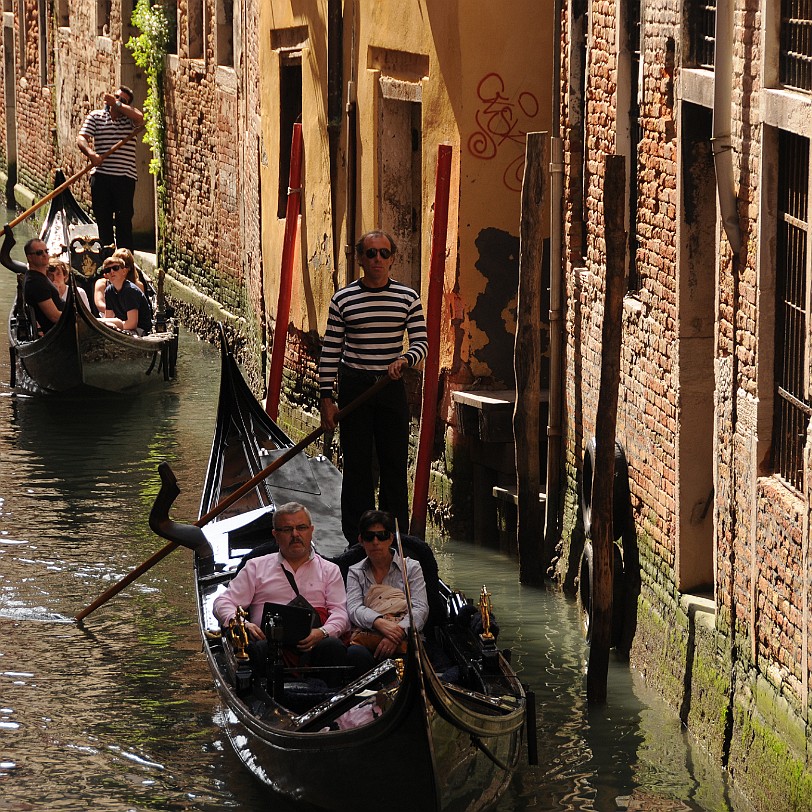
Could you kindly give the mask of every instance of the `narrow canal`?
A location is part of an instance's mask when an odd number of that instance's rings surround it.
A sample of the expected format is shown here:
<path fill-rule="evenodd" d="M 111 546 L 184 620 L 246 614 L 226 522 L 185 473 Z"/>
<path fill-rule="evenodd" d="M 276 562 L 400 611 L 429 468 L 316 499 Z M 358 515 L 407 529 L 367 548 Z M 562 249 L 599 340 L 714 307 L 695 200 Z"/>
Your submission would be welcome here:
<path fill-rule="evenodd" d="M 157 485 L 156 465 L 169 459 L 183 488 L 173 515 L 193 521 L 208 454 L 217 396 L 218 356 L 214 348 L 182 334 L 177 382 L 138 397 L 99 400 L 44 400 L 15 394 L 9 387 L 9 361 L 5 350 L 0 361 L 0 810 L 95 810 L 99 812 L 142 810 L 289 810 L 285 804 L 271 803 L 238 762 L 217 725 L 219 711 L 198 642 L 188 550 L 175 552 L 79 626 L 71 618 L 102 592 L 163 545 L 148 529 L 147 517 Z M 472 596 L 487 582 L 502 629 L 501 643 L 514 645 L 514 667 L 537 694 L 539 766 L 523 766 L 498 810 L 748 810 L 701 751 L 690 744 L 675 718 L 624 664 L 611 664 L 608 707 L 588 711 L 584 687 L 586 655 L 573 605 L 560 595 L 518 585 L 515 561 L 467 543 L 435 541 L 442 575 Z M 0 310 L 5 320 L 14 292 L 15 276 L 0 268 Z M 375 765 L 359 765 L 359 784 L 364 771 Z"/>

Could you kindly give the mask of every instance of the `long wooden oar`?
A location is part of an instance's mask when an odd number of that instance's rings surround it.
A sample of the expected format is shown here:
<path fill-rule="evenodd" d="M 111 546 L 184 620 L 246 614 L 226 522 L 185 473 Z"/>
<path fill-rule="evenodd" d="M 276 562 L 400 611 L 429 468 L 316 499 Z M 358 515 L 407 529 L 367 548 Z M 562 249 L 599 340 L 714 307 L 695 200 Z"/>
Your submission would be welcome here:
<path fill-rule="evenodd" d="M 71 176 L 65 181 L 21 214 L 14 218 L 8 225 L 12 229 L 21 222 L 26 219 L 32 214 L 63 191 L 69 187 L 93 168 L 93 164 L 88 162 L 88 165 Z M 102 161 L 122 147 L 131 140 L 143 130 L 145 126 L 141 125 L 134 130 L 130 135 L 118 142 L 100 156 Z"/>
<path fill-rule="evenodd" d="M 272 473 L 298 454 L 318 438 L 325 430 L 320 426 L 294 445 L 269 465 L 251 478 L 196 521 L 193 525 L 201 528 L 237 501 Z M 132 582 L 141 576 L 180 545 L 176 542 L 170 542 L 106 591 L 90 605 L 77 614 L 75 620 L 79 622 L 102 605 Z M 339 411 L 337 416 L 339 421 L 357 408 L 379 391 L 391 380 L 385 374 L 376 383 Z"/>

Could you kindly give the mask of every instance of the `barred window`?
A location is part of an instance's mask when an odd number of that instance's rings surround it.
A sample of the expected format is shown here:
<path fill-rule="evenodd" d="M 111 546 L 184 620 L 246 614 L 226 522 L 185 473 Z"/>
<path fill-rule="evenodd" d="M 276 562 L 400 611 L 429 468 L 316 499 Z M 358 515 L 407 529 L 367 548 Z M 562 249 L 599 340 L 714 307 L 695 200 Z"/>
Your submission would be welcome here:
<path fill-rule="evenodd" d="M 779 80 L 782 85 L 802 90 L 812 90 L 812 4 L 807 0 L 782 0 L 780 41 Z"/>
<path fill-rule="evenodd" d="M 687 65 L 695 67 L 714 68 L 715 42 L 716 0 L 690 0 L 685 7 L 687 16 L 688 38 L 688 50 Z"/>
<path fill-rule="evenodd" d="M 775 373 L 776 379 L 775 411 L 773 433 L 773 470 L 798 491 L 803 488 L 803 452 L 812 406 L 810 402 L 808 372 L 810 364 L 809 330 L 810 294 L 808 267 L 809 199 L 809 140 L 782 130 L 779 134 L 779 152 L 777 234 Z"/>

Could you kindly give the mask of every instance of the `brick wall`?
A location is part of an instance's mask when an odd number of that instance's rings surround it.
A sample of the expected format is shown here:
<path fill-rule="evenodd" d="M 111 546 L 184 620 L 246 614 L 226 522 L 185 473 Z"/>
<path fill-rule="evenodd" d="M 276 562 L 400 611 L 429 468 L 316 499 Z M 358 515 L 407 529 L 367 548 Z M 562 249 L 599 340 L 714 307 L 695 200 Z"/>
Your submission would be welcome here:
<path fill-rule="evenodd" d="M 634 521 L 642 587 L 632 657 L 727 766 L 762 809 L 809 808 L 792 802 L 810 785 L 808 716 L 810 691 L 809 557 L 810 493 L 794 491 L 771 472 L 775 284 L 775 202 L 769 188 L 776 160 L 767 125 L 797 130 L 790 114 L 775 112 L 771 123 L 763 121 L 765 61 L 757 2 L 736 3 L 733 55 L 732 155 L 743 250 L 735 262 L 718 218 L 713 235 L 692 233 L 690 249 L 680 243 L 695 213 L 681 197 L 679 125 L 687 103 L 700 107 L 712 96 L 689 88 L 712 88 L 713 74 L 685 77 L 676 44 L 685 35 L 682 6 L 663 1 L 643 5 L 641 136 L 636 152 L 627 128 L 625 99 L 638 89 L 624 53 L 617 53 L 623 20 L 612 2 L 572 3 L 562 17 L 562 134 L 565 146 L 566 367 L 567 477 L 559 577 L 571 587 L 583 539 L 577 496 L 583 448 L 594 430 L 600 374 L 600 347 L 604 289 L 603 203 L 617 191 L 604 188 L 604 154 L 629 154 L 629 168 L 637 173 L 635 287 L 624 303 L 618 431 L 629 461 Z M 702 332 L 690 321 L 691 269 L 715 275 L 713 359 L 713 439 L 713 629 L 718 637 L 706 636 L 701 653 L 690 644 L 692 620 L 677 582 L 686 506 L 679 504 L 693 450 L 679 447 L 691 395 L 681 386 L 693 357 L 691 341 Z M 781 767 L 784 795 L 764 790 L 779 751 L 788 766 Z M 579 65 L 579 41 L 590 31 L 585 68 Z M 689 708 L 692 696 L 714 697 L 700 712 Z M 697 241 L 706 258 L 704 266 L 696 262 Z M 682 172 L 690 156 L 682 155 Z"/>

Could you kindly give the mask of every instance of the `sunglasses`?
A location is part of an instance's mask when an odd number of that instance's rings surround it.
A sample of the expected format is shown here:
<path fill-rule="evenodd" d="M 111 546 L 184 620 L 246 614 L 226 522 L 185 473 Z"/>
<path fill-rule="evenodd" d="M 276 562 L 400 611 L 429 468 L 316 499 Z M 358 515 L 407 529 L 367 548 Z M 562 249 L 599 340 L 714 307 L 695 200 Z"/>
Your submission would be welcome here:
<path fill-rule="evenodd" d="M 392 537 L 391 531 L 384 530 L 382 531 L 366 531 L 360 534 L 362 541 L 367 542 L 371 542 L 376 539 L 379 541 L 387 541 Z"/>
<path fill-rule="evenodd" d="M 41 249 L 37 250 L 27 251 L 26 254 L 30 256 L 44 256 L 48 255 L 48 251 L 45 249 Z"/>
<path fill-rule="evenodd" d="M 380 253 L 381 258 L 385 260 L 389 258 L 392 254 L 392 250 L 385 248 L 369 248 L 364 251 L 365 256 L 370 259 L 374 259 Z"/>
<path fill-rule="evenodd" d="M 103 266 L 103 273 L 120 270 L 126 266 L 118 264 L 113 265 Z"/>

